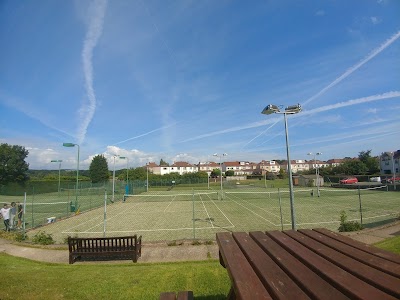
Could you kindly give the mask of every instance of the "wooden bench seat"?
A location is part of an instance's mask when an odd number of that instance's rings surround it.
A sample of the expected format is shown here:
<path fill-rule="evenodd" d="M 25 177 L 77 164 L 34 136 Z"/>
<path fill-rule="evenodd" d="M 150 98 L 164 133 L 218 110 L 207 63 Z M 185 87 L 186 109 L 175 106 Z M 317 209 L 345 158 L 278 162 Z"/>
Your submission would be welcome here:
<path fill-rule="evenodd" d="M 69 257 L 69 263 L 72 264 L 76 261 L 86 259 L 84 258 L 99 259 L 131 259 L 135 263 L 141 255 L 141 235 L 138 239 L 136 234 L 133 236 L 116 237 L 96 238 L 76 238 L 68 237 Z"/>
<path fill-rule="evenodd" d="M 285 231 L 253 232 L 237 232 L 231 233 L 225 232 L 217 233 L 217 242 L 219 246 L 220 264 L 226 268 L 232 284 L 228 299 L 240 299 L 244 300 L 263 299 L 341 299 L 400 299 L 400 272 L 399 256 L 355 241 L 325 229 L 305 230 L 290 230 Z"/>
<path fill-rule="evenodd" d="M 160 294 L 160 300 L 192 300 L 194 299 L 193 292 L 191 291 L 181 291 L 177 294 L 174 292 L 164 292 Z"/>

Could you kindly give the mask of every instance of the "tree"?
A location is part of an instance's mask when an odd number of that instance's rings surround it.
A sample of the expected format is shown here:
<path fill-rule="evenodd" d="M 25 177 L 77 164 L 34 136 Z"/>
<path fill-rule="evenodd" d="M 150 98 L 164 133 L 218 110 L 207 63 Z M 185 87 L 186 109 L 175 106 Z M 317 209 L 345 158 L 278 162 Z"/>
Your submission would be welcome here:
<path fill-rule="evenodd" d="M 103 182 L 109 179 L 110 174 L 109 176 L 108 164 L 106 158 L 102 155 L 98 155 L 94 157 L 93 158 L 89 168 L 90 177 L 93 183 Z"/>
<path fill-rule="evenodd" d="M 29 176 L 27 175 L 29 164 L 25 162 L 25 159 L 29 153 L 24 147 L 16 145 L 9 145 L 5 143 L 0 145 L 0 184 L 6 184 L 10 182 L 16 182 L 23 183 L 29 179 Z"/>
<path fill-rule="evenodd" d="M 371 150 L 366 150 L 368 151 L 363 151 L 359 152 L 359 157 L 358 155 L 359 160 L 363 162 L 367 168 L 369 174 L 374 174 L 379 173 L 380 169 L 379 163 L 379 159 L 376 157 L 371 157 L 370 152 L 371 154 Z"/>
<path fill-rule="evenodd" d="M 211 172 L 211 177 L 217 177 L 221 175 L 221 170 L 216 168 Z"/>
<path fill-rule="evenodd" d="M 359 160 L 351 159 L 352 160 L 347 160 L 343 162 L 344 163 L 340 165 L 335 168 L 338 172 L 338 173 L 348 175 L 362 175 L 367 173 L 368 171 L 367 167 L 363 162 Z"/>
<path fill-rule="evenodd" d="M 169 164 L 162 159 L 161 158 L 159 165 L 162 166 L 169 166 Z"/>
<path fill-rule="evenodd" d="M 232 170 L 227 170 L 225 173 L 226 176 L 234 176 L 234 171 Z"/>

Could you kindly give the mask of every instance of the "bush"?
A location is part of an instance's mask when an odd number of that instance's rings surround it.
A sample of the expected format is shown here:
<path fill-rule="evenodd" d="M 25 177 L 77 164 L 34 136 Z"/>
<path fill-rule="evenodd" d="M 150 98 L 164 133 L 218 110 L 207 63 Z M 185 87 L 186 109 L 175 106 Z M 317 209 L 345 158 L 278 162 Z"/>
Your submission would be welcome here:
<path fill-rule="evenodd" d="M 38 232 L 38 233 L 33 236 L 32 241 L 35 244 L 47 245 L 54 244 L 55 242 L 51 234 L 46 234 L 45 232 L 41 231 Z"/>
<path fill-rule="evenodd" d="M 358 231 L 364 228 L 362 226 L 359 222 L 355 221 L 347 221 L 347 216 L 345 212 L 346 211 L 342 211 L 340 217 L 340 221 L 339 232 L 345 232 Z"/>
<path fill-rule="evenodd" d="M 21 232 L 18 232 L 14 234 L 14 240 L 18 242 L 20 242 L 24 241 L 28 238 L 25 234 Z"/>

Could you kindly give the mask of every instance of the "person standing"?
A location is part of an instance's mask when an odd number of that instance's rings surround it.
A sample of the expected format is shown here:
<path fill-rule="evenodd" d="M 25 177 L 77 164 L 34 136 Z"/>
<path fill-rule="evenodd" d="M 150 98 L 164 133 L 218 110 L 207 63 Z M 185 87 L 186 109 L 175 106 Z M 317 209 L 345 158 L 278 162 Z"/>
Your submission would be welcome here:
<path fill-rule="evenodd" d="M 10 222 L 9 226 L 10 224 L 10 229 L 13 230 L 15 226 L 15 217 L 17 213 L 17 209 L 16 204 L 15 202 L 11 202 L 10 215 L 9 224 Z"/>
<path fill-rule="evenodd" d="M 17 215 L 18 213 L 17 217 L 18 219 L 17 228 L 20 229 L 21 229 L 22 224 L 23 210 L 23 205 L 19 202 L 17 202 Z"/>
<path fill-rule="evenodd" d="M 9 216 L 10 218 L 10 209 L 6 203 L 4 203 L 3 208 L 0 209 L 0 213 L 3 219 L 5 227 L 5 231 L 10 231 Z"/>

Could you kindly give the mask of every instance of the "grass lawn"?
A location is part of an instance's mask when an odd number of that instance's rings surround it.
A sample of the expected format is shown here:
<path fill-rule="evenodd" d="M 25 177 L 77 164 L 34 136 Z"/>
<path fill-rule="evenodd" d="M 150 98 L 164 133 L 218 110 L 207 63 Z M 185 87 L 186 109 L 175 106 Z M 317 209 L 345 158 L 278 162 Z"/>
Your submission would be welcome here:
<path fill-rule="evenodd" d="M 400 254 L 400 236 L 395 236 L 397 237 L 390 238 L 383 241 L 375 244 L 374 246 L 394 253 Z"/>
<path fill-rule="evenodd" d="M 192 290 L 196 298 L 207 299 L 226 299 L 230 286 L 230 281 L 226 270 L 215 260 L 199 262 L 165 263 L 143 264 L 112 264 L 70 265 L 54 264 L 37 262 L 0 253 L 0 260 L 2 279 L 2 288 L 0 292 L 0 299 L 91 299 L 143 299 L 147 300 L 158 299 L 161 292 L 169 291 Z"/>

